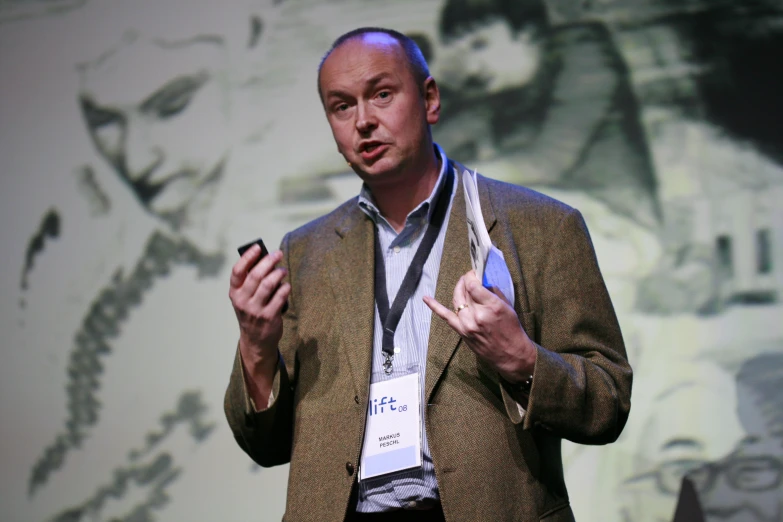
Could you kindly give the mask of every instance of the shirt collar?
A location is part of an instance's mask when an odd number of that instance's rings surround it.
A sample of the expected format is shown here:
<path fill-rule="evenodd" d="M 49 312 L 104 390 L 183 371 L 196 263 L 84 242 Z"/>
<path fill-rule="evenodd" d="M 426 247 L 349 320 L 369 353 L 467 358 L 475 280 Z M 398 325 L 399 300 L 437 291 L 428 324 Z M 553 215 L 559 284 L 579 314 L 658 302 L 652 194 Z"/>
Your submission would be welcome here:
<path fill-rule="evenodd" d="M 434 212 L 435 202 L 443 187 L 446 177 L 446 170 L 448 167 L 448 160 L 442 148 L 436 143 L 434 146 L 436 152 L 441 159 L 441 166 L 438 178 L 434 188 L 429 197 L 408 214 L 408 219 L 419 216 L 426 212 L 427 217 L 426 222 L 429 223 Z M 369 188 L 366 183 L 363 183 L 357 202 L 362 211 L 366 213 L 377 225 L 380 220 L 386 221 L 375 204 Z"/>

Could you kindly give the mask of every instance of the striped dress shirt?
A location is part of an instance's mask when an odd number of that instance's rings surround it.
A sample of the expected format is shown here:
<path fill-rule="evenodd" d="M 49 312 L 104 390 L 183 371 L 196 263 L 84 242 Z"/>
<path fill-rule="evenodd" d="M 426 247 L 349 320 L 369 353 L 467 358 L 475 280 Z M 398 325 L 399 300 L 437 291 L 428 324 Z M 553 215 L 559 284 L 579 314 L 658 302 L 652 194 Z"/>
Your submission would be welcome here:
<path fill-rule="evenodd" d="M 392 375 L 386 375 L 383 368 L 382 339 L 383 329 L 376 304 L 375 315 L 371 383 L 399 377 L 413 371 L 419 371 L 421 402 L 424 406 L 424 393 L 423 389 L 432 312 L 422 299 L 424 295 L 434 296 L 449 217 L 459 177 L 454 175 L 454 188 L 445 218 L 435 243 L 424 266 L 422 277 L 416 290 L 406 306 L 395 333 L 394 346 L 400 350 L 394 355 Z M 431 195 L 408 215 L 403 230 L 398 234 L 380 213 L 367 186 L 363 186 L 358 201 L 359 206 L 374 221 L 385 263 L 387 290 L 390 305 L 394 300 L 409 267 L 424 236 L 433 213 L 437 199 L 446 181 L 447 158 L 439 146 L 434 146 L 441 159 L 440 175 Z M 422 407 L 422 445 L 423 455 L 421 468 L 363 481 L 359 484 L 357 512 L 376 512 L 404 508 L 414 508 L 420 503 L 439 499 L 437 484 L 424 426 L 424 407 Z"/>

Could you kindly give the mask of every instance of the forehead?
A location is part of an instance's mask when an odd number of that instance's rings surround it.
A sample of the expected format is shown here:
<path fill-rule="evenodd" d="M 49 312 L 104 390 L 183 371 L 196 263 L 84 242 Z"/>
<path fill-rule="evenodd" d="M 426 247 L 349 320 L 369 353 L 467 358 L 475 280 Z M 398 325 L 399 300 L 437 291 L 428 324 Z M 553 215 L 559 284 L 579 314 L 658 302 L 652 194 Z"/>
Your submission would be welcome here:
<path fill-rule="evenodd" d="M 135 41 L 107 51 L 95 60 L 81 66 L 81 91 L 92 97 L 99 104 L 113 106 L 135 105 L 141 102 L 169 82 L 179 77 L 191 75 L 204 71 L 215 72 L 225 64 L 224 47 L 219 37 L 204 36 L 180 42 L 146 41 Z"/>
<path fill-rule="evenodd" d="M 325 94 L 332 88 L 344 88 L 354 86 L 359 82 L 373 78 L 384 73 L 396 78 L 401 79 L 410 75 L 406 58 L 401 46 L 393 37 L 380 33 L 371 33 L 347 41 L 333 51 L 325 61 L 321 70 L 321 87 Z"/>

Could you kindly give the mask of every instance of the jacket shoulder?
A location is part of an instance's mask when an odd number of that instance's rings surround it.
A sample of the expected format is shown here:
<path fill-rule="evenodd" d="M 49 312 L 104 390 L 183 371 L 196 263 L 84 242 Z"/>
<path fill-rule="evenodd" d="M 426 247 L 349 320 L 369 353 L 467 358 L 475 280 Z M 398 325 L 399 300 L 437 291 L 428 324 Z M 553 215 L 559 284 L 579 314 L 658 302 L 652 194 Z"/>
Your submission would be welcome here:
<path fill-rule="evenodd" d="M 522 186 L 496 180 L 479 174 L 479 185 L 486 184 L 490 201 L 493 207 L 493 211 L 500 216 L 524 217 L 528 220 L 536 218 L 559 221 L 569 214 L 578 213 L 576 209 L 561 201 L 535 190 Z"/>
<path fill-rule="evenodd" d="M 311 221 L 301 226 L 286 234 L 288 241 L 293 244 L 304 242 L 327 242 L 334 241 L 338 238 L 337 231 L 341 226 L 347 224 L 360 218 L 364 215 L 358 205 L 358 196 L 348 200 L 330 212 Z"/>

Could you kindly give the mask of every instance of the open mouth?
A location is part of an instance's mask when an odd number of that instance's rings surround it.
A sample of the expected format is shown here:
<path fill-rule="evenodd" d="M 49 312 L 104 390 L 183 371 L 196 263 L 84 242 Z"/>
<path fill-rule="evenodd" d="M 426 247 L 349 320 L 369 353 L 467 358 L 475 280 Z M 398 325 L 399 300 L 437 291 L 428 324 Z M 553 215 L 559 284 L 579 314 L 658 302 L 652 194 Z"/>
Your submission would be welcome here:
<path fill-rule="evenodd" d="M 143 179 L 135 181 L 126 178 L 133 189 L 140 202 L 146 206 L 161 192 L 165 185 L 164 183 L 152 184 Z"/>
<path fill-rule="evenodd" d="M 371 161 L 377 158 L 386 150 L 387 146 L 386 144 L 378 142 L 371 142 L 361 146 L 360 153 L 362 157 L 365 161 Z"/>
<path fill-rule="evenodd" d="M 187 171 L 180 171 L 155 181 L 152 180 L 152 175 L 148 175 L 142 178 L 135 180 L 126 177 L 127 182 L 131 185 L 137 197 L 141 203 L 147 206 L 162 193 L 166 186 L 178 179 L 190 177 L 192 173 Z"/>

